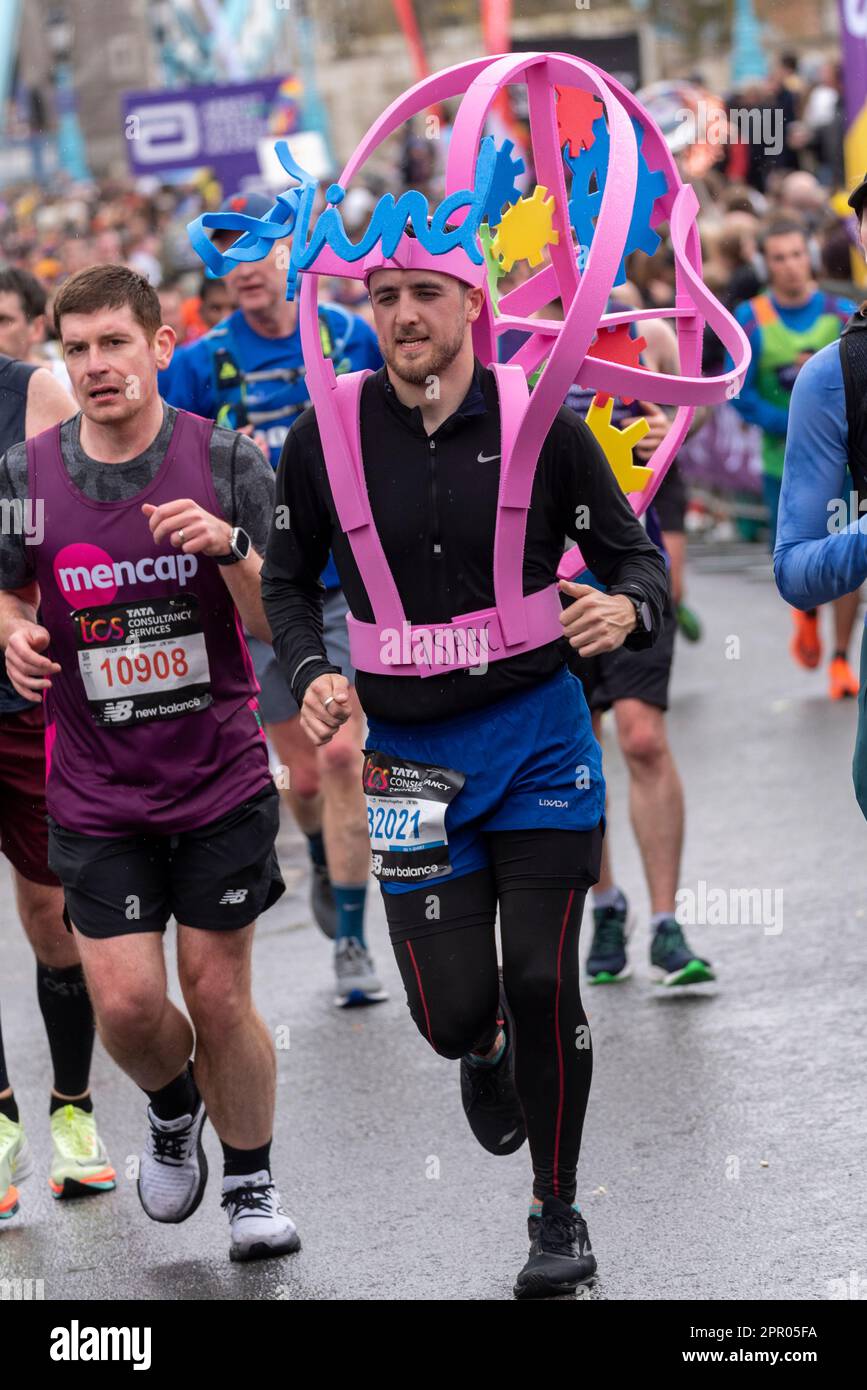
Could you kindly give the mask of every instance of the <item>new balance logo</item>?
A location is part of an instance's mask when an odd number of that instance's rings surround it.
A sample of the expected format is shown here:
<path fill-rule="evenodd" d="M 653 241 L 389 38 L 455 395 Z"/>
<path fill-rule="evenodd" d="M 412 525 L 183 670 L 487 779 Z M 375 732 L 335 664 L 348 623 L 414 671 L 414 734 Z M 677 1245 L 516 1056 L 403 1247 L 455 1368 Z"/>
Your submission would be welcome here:
<path fill-rule="evenodd" d="M 105 719 L 111 722 L 121 722 L 125 721 L 129 718 L 133 708 L 133 700 L 120 700 L 122 701 L 107 702 L 104 708 L 103 714 Z"/>
<path fill-rule="evenodd" d="M 249 889 L 227 889 L 219 901 L 220 905 L 236 905 L 244 902 L 248 894 Z"/>

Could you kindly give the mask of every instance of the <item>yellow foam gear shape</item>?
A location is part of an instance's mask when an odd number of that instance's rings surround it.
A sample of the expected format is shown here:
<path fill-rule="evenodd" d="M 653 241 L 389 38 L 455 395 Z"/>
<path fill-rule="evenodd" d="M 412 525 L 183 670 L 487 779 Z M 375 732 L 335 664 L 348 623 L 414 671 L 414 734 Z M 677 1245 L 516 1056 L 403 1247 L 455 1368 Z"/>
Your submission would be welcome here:
<path fill-rule="evenodd" d="M 499 260 L 505 273 L 511 271 L 516 260 L 526 259 L 531 266 L 542 264 L 545 245 L 559 244 L 559 233 L 553 229 L 553 214 L 556 206 L 553 195 L 546 199 L 547 188 L 537 185 L 531 198 L 523 197 L 509 207 L 502 217 L 492 244 L 493 253 Z"/>
<path fill-rule="evenodd" d="M 624 494 L 644 490 L 653 474 L 650 468 L 632 463 L 632 448 L 649 431 L 650 425 L 646 418 L 636 419 L 632 424 L 621 430 L 611 423 L 614 400 L 609 396 L 604 406 L 598 406 L 594 399 L 586 413 L 585 420 L 601 447 Z"/>

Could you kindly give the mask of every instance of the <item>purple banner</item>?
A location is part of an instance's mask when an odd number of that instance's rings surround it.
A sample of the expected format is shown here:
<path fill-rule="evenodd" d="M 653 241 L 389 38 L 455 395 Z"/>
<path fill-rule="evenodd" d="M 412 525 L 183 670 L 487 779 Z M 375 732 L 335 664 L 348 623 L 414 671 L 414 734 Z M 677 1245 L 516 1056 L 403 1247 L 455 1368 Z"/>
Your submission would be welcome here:
<path fill-rule="evenodd" d="M 731 405 L 724 404 L 712 409 L 707 422 L 677 451 L 677 461 L 685 479 L 697 485 L 727 492 L 762 494 L 761 431 L 755 426 L 746 424 Z"/>
<path fill-rule="evenodd" d="M 259 174 L 257 147 L 261 139 L 283 137 L 300 128 L 300 86 L 296 79 L 275 77 L 247 83 L 217 86 L 201 86 L 157 92 L 129 92 L 123 96 L 123 115 L 130 167 L 134 175 L 159 175 L 191 168 L 209 167 L 226 190 L 238 188 L 243 178 Z"/>
<path fill-rule="evenodd" d="M 867 0 L 839 0 L 846 122 L 846 131 L 844 139 L 844 157 L 847 188 L 851 189 L 859 183 L 867 167 Z M 857 256 L 856 263 L 860 272 L 859 281 L 863 282 L 862 261 Z"/>
<path fill-rule="evenodd" d="M 839 0 L 841 40 L 844 74 L 844 91 L 847 125 L 850 129 L 863 115 L 867 94 L 867 0 Z"/>

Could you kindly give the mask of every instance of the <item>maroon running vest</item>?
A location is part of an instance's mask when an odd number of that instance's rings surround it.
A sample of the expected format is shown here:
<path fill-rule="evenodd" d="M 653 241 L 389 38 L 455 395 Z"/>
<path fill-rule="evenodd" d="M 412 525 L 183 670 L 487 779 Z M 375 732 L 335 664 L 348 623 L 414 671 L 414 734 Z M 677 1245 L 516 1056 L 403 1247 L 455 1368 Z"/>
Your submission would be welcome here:
<path fill-rule="evenodd" d="M 267 785 L 270 778 L 266 745 L 256 709 L 257 683 L 234 603 L 213 558 L 183 554 L 166 539 L 156 546 L 141 506 L 188 498 L 221 517 L 209 462 L 212 423 L 180 410 L 164 460 L 151 484 L 128 500 L 101 503 L 86 496 L 74 485 L 62 460 L 59 425 L 27 442 L 30 497 L 44 508 L 43 540 L 36 548 L 36 572 L 41 598 L 39 620 L 52 636 L 47 655 L 62 666 L 46 696 L 47 808 L 58 824 L 80 833 L 103 837 L 142 833 L 173 834 L 202 826 L 222 816 Z"/>

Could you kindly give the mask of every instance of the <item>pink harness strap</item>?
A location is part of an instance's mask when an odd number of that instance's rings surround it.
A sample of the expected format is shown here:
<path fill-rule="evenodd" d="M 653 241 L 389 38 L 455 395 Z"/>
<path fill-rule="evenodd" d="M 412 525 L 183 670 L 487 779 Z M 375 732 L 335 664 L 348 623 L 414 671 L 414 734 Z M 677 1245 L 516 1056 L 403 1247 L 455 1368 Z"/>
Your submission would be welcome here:
<path fill-rule="evenodd" d="M 491 367 L 497 383 L 501 426 L 501 470 L 494 545 L 494 584 L 497 612 L 505 645 L 510 648 L 524 643 L 527 637 L 527 616 L 523 601 L 523 561 L 527 518 L 537 461 L 528 450 L 514 448 L 530 395 L 522 367 L 494 362 Z"/>
<path fill-rule="evenodd" d="M 317 410 L 317 418 L 329 480 L 341 528 L 347 535 L 373 610 L 376 628 L 400 627 L 405 620 L 403 606 L 374 524 L 363 473 L 360 440 L 360 397 L 365 378 L 372 374 L 368 370 L 336 376 L 332 366 L 333 386 L 331 400 L 334 410 Z"/>
<path fill-rule="evenodd" d="M 553 585 L 523 598 L 522 607 L 527 636 L 521 643 L 506 647 L 497 610 L 493 607 L 462 615 L 448 624 L 404 624 L 386 638 L 375 624 L 361 623 L 350 615 L 347 619 L 352 660 L 356 669 L 393 676 L 431 677 L 470 667 L 476 667 L 524 653 L 562 637 L 563 629 L 559 619 L 561 608 L 557 586 Z"/>
<path fill-rule="evenodd" d="M 497 605 L 435 625 L 409 624 L 374 523 L 364 476 L 360 416 L 361 392 L 368 371 L 333 376 L 331 400 L 335 409 L 317 412 L 327 472 L 341 528 L 347 535 L 376 619 L 372 624 L 347 616 L 352 661 L 357 669 L 379 674 L 431 676 L 519 654 L 562 637 L 559 594 L 556 584 L 525 598 L 523 591 L 523 557 L 527 516 L 537 460 L 523 452 L 516 454 L 514 445 L 527 400 L 527 386 L 522 369 L 499 363 L 493 367 L 499 391 L 501 426 L 501 468 L 494 546 L 494 586 Z"/>

